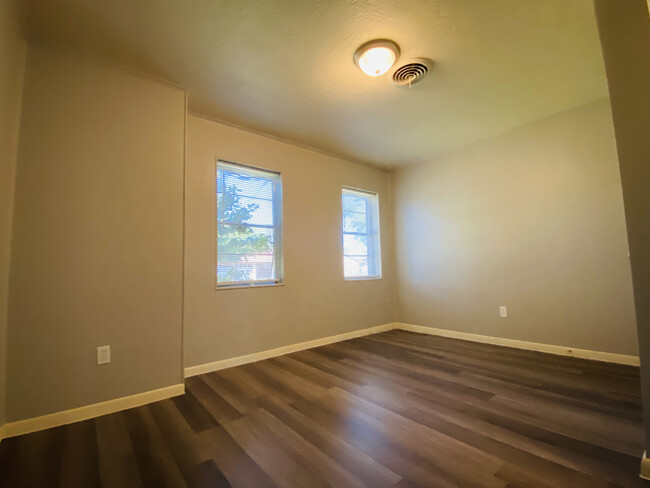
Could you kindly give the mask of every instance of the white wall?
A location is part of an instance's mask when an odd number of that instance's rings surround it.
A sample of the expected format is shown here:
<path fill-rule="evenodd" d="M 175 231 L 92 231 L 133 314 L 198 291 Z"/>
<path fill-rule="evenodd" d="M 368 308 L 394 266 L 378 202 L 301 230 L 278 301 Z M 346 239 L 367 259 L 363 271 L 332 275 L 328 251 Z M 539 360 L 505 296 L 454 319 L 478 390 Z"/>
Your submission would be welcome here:
<path fill-rule="evenodd" d="M 609 101 L 602 99 L 472 145 L 431 162 L 395 171 L 394 184 L 398 321 L 477 334 L 625 354 L 638 354 L 629 261 L 621 188 Z M 508 305 L 509 318 L 498 317 L 498 305 Z"/>
<path fill-rule="evenodd" d="M 19 19 L 14 0 L 0 0 L 0 426 L 4 423 L 6 402 L 6 345 L 8 288 L 14 193 L 15 174 L 21 106 L 26 45 L 20 30 Z"/>
<path fill-rule="evenodd" d="M 8 337 L 8 422 L 182 383 L 181 345 L 184 124 L 185 96 L 184 92 L 45 48 L 30 46 L 25 77 L 25 89 L 17 171 Z M 108 344 L 112 347 L 112 364 L 96 367 L 95 347 Z"/>
<path fill-rule="evenodd" d="M 195 116 L 190 116 L 188 128 L 188 150 L 186 176 L 185 319 L 185 366 L 192 366 L 382 324 L 393 321 L 393 285 L 390 211 L 387 173 L 304 149 Z M 284 286 L 250 289 L 215 289 L 215 217 L 216 210 L 215 165 L 218 158 L 282 172 L 283 183 L 284 260 L 285 280 Z M 379 193 L 383 280 L 343 281 L 341 239 L 341 189 L 343 185 L 374 191 Z"/>

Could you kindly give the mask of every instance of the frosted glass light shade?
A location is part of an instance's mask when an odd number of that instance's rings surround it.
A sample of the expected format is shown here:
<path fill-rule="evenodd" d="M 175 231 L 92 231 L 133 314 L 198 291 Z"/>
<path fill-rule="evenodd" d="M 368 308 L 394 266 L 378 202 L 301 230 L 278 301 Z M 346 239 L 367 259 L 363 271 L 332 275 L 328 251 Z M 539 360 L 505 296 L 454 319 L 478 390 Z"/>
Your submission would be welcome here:
<path fill-rule="evenodd" d="M 393 65 L 399 57 L 399 48 L 394 42 L 386 40 L 375 40 L 366 43 L 359 47 L 355 53 L 354 58 L 355 63 L 367 76 L 376 77 L 385 74 Z"/>

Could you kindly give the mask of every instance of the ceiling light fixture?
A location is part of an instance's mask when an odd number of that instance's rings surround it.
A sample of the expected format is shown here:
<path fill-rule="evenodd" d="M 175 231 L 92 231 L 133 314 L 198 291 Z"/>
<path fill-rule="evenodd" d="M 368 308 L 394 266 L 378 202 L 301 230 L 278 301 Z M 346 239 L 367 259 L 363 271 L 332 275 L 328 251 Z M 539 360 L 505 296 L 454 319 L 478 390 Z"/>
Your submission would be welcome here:
<path fill-rule="evenodd" d="M 393 65 L 399 57 L 400 53 L 398 45 L 393 41 L 382 39 L 377 39 L 365 43 L 357 49 L 354 55 L 354 62 L 367 76 L 376 77 L 385 74 Z"/>

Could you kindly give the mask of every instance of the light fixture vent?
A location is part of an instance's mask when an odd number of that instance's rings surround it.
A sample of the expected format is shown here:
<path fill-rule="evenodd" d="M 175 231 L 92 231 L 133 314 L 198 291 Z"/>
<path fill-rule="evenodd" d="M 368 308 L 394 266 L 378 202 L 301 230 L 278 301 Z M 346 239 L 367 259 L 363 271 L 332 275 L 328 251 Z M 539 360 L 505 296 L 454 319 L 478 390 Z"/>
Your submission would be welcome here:
<path fill-rule="evenodd" d="M 417 58 L 412 61 L 397 68 L 394 72 L 392 78 L 394 84 L 401 87 L 409 87 L 422 81 L 433 67 L 433 61 L 426 58 Z"/>

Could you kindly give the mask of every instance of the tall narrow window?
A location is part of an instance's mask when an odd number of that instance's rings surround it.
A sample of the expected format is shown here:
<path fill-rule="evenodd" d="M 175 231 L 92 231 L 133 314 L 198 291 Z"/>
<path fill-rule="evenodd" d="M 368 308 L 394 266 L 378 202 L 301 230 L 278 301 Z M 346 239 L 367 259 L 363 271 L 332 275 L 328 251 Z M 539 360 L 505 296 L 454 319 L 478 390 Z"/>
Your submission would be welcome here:
<path fill-rule="evenodd" d="M 250 286 L 277 284 L 282 281 L 282 229 L 281 225 L 282 207 L 281 175 L 278 173 L 222 161 L 217 162 L 217 287 Z"/>
<path fill-rule="evenodd" d="M 353 189 L 343 188 L 342 195 L 342 206 L 344 270 L 344 279 L 366 279 L 381 278 L 381 265 L 378 194 Z"/>

